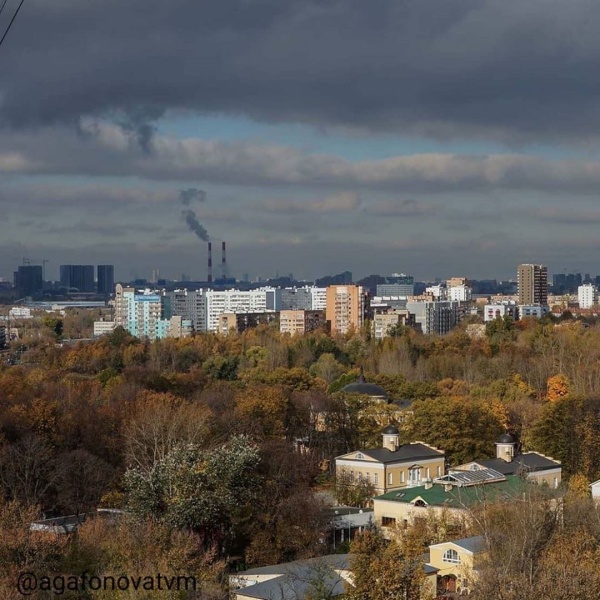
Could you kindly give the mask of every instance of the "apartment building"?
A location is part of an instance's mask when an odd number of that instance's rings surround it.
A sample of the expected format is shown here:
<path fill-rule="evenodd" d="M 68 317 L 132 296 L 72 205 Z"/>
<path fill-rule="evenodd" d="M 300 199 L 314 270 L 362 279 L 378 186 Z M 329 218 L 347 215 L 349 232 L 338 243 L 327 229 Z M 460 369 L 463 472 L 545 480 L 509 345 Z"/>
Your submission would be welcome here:
<path fill-rule="evenodd" d="M 326 319 L 331 323 L 331 334 L 345 334 L 352 330 L 358 331 L 363 326 L 364 320 L 366 301 L 366 296 L 362 286 L 354 285 L 332 285 L 327 288 L 326 297 Z"/>

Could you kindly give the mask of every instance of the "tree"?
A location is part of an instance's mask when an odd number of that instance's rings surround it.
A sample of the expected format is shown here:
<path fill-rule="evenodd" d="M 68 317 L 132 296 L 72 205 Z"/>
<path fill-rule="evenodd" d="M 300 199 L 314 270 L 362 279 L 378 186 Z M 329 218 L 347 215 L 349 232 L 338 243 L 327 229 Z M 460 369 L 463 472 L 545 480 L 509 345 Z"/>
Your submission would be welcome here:
<path fill-rule="evenodd" d="M 199 445 L 207 438 L 209 412 L 204 406 L 191 403 L 176 397 L 171 394 L 144 392 L 139 396 L 133 416 L 124 428 L 125 456 L 129 466 L 135 466 L 144 472 L 148 472 L 176 446 L 190 444 Z"/>
<path fill-rule="evenodd" d="M 27 434 L 20 441 L 2 448 L 0 452 L 0 480 L 4 487 L 7 497 L 25 506 L 33 506 L 48 500 L 48 492 L 56 480 L 55 463 L 51 447 L 42 439 L 32 434 Z"/>
<path fill-rule="evenodd" d="M 124 483 L 128 498 L 128 506 L 132 513 L 141 518 L 152 517 L 173 527 L 193 530 L 213 538 L 225 539 L 238 515 L 251 510 L 259 491 L 256 469 L 259 463 L 258 449 L 246 436 L 238 436 L 231 439 L 229 443 L 210 450 L 204 450 L 192 444 L 174 447 L 164 457 L 157 460 L 149 471 L 143 471 L 139 468 L 130 468 L 125 472 Z"/>
<path fill-rule="evenodd" d="M 387 600 L 391 598 L 402 600 L 424 600 L 422 586 L 425 577 L 422 558 L 423 548 L 421 541 L 412 530 L 405 535 L 386 542 L 377 530 L 367 530 L 358 534 L 351 545 L 352 556 L 350 569 L 353 575 L 353 588 L 349 589 L 347 595 L 350 600 Z"/>
<path fill-rule="evenodd" d="M 453 464 L 459 464 L 474 460 L 493 456 L 496 440 L 503 431 L 502 424 L 490 406 L 483 401 L 453 398 L 434 398 L 417 402 L 412 404 L 413 414 L 408 421 L 407 437 L 412 441 L 420 440 L 445 450 L 448 460 Z"/>
<path fill-rule="evenodd" d="M 555 402 L 566 397 L 569 393 L 569 380 L 564 374 L 558 374 L 548 379 L 547 384 L 547 399 L 552 402 Z"/>
<path fill-rule="evenodd" d="M 375 488 L 373 484 L 366 480 L 362 480 L 355 482 L 348 481 L 346 474 L 341 474 L 336 479 L 334 494 L 336 501 L 341 505 L 365 508 L 375 495 Z"/>

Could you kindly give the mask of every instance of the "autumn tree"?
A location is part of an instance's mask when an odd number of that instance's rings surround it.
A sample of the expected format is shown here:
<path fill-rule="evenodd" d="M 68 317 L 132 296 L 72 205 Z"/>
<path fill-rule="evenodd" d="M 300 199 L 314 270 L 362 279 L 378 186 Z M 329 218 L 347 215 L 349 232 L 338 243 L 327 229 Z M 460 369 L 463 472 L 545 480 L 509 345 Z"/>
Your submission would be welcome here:
<path fill-rule="evenodd" d="M 141 518 L 153 517 L 174 527 L 188 529 L 225 540 L 233 523 L 251 510 L 259 489 L 256 470 L 259 462 L 258 448 L 244 436 L 233 437 L 227 444 L 206 451 L 192 444 L 176 446 L 155 462 L 149 470 L 143 471 L 138 467 L 128 469 L 123 479 L 128 498 L 128 506 L 132 513 Z"/>
<path fill-rule="evenodd" d="M 423 547 L 419 538 L 411 532 L 396 539 L 386 541 L 377 530 L 368 530 L 358 534 L 351 545 L 352 556 L 350 569 L 353 574 L 353 585 L 347 592 L 348 600 L 386 600 L 390 598 L 405 600 L 425 600 L 424 591 L 422 587 L 425 577 L 424 570 Z"/>
<path fill-rule="evenodd" d="M 429 400 L 419 401 L 412 404 L 413 415 L 409 418 L 407 436 L 412 441 L 419 440 L 443 449 L 452 464 L 459 464 L 474 460 L 493 456 L 496 440 L 503 430 L 502 424 L 488 403 L 481 401 L 453 398 L 434 398 Z"/>

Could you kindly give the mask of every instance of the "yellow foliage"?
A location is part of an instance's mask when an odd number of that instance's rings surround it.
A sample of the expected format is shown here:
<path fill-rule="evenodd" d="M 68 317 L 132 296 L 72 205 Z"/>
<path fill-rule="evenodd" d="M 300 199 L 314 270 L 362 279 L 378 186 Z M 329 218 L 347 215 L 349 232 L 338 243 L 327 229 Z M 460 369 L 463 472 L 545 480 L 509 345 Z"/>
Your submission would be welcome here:
<path fill-rule="evenodd" d="M 558 374 L 547 379 L 547 400 L 554 402 L 566 397 L 569 393 L 569 387 L 570 383 L 567 377 L 562 374 Z"/>

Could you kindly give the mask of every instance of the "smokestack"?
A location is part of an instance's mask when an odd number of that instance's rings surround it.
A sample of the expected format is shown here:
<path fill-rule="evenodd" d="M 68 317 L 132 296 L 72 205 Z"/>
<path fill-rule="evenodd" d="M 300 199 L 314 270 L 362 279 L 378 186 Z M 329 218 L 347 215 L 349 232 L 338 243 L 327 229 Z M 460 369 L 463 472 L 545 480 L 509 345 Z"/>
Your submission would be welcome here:
<path fill-rule="evenodd" d="M 208 283 L 212 283 L 212 244 L 209 240 L 208 245 L 208 274 L 207 279 Z"/>
<path fill-rule="evenodd" d="M 225 283 L 226 275 L 226 243 L 224 240 L 222 243 L 222 259 L 221 263 L 222 277 L 224 283 Z"/>

